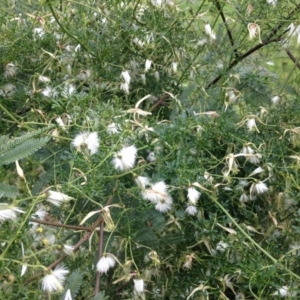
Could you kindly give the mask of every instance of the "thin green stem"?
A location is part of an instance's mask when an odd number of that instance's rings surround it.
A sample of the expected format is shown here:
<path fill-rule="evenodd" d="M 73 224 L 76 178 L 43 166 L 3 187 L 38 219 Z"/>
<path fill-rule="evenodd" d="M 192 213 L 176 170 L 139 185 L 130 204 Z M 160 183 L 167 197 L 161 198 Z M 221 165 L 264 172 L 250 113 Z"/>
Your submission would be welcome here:
<path fill-rule="evenodd" d="M 73 39 L 78 43 L 80 44 L 82 48 L 88 52 L 89 54 L 99 59 L 99 57 L 95 54 L 90 51 L 85 45 L 84 43 L 83 43 L 67 29 L 65 28 L 59 20 L 58 17 L 54 11 L 53 7 L 52 6 L 48 0 L 47 3 L 52 14 L 55 20 L 63 32 L 65 32 L 69 37 Z"/>
<path fill-rule="evenodd" d="M 135 13 L 136 15 L 136 11 L 140 1 L 141 0 L 137 0 L 132 13 L 133 19 L 138 23 L 143 26 L 147 25 L 146 24 L 142 22 L 137 19 Z"/>
<path fill-rule="evenodd" d="M 292 75 L 294 71 L 298 66 L 300 59 L 299 57 L 295 62 L 294 60 L 294 65 L 293 67 L 286 78 L 279 92 L 278 91 L 278 95 L 282 95 L 281 94 L 283 91 L 287 83 Z"/>
<path fill-rule="evenodd" d="M 133 253 L 132 248 L 132 243 L 130 239 L 129 244 L 129 249 L 131 257 L 131 259 L 138 273 L 140 274 L 138 267 L 135 262 Z"/>
<path fill-rule="evenodd" d="M 26 216 L 23 221 L 19 227 L 17 231 L 14 235 L 15 236 L 11 238 L 8 244 L 5 249 L 2 253 L 0 257 L 0 259 L 5 257 L 5 256 L 13 243 L 18 239 L 18 237 L 21 233 L 23 229 L 27 224 L 29 220 L 33 210 L 35 208 L 36 204 L 39 200 L 40 198 L 44 198 L 43 194 L 42 196 L 36 197 L 31 206 Z"/>
<path fill-rule="evenodd" d="M 195 55 L 192 61 L 185 69 L 182 73 L 182 74 L 177 83 L 177 86 L 179 86 L 185 75 L 190 68 L 193 64 L 202 51 L 202 49 L 199 49 L 198 53 Z M 195 18 L 201 10 L 203 6 L 206 1 L 204 0 L 201 4 L 197 10 L 195 14 L 195 16 L 189 23 L 186 28 L 186 32 L 188 32 L 189 29 L 192 24 L 195 20 Z"/>
<path fill-rule="evenodd" d="M 193 59 L 183 71 L 181 76 L 178 80 L 177 82 L 177 86 L 179 86 L 183 80 L 186 75 L 186 74 L 190 69 L 193 64 L 198 57 L 203 51 L 203 50 L 200 46 L 199 49 L 197 53 L 196 54 Z"/>
<path fill-rule="evenodd" d="M 189 29 L 192 24 L 195 20 L 195 18 L 198 14 L 202 8 L 204 4 L 206 1 L 204 0 L 197 10 L 195 14 L 195 16 L 190 22 L 186 28 L 186 31 L 187 33 Z"/>
<path fill-rule="evenodd" d="M 210 195 L 208 195 L 211 200 L 223 211 L 230 220 L 245 237 L 256 247 L 270 259 L 274 264 L 279 265 L 291 275 L 300 280 L 300 276 L 296 274 L 283 265 L 276 259 L 264 249 L 250 237 L 234 219 L 219 201 L 214 196 Z"/>
<path fill-rule="evenodd" d="M 0 109 L 1 109 L 15 122 L 21 127 L 26 127 L 24 128 L 30 129 L 26 126 L 23 125 L 25 124 L 23 124 L 12 115 L 0 102 Z"/>
<path fill-rule="evenodd" d="M 98 262 L 102 256 L 103 252 L 103 245 L 104 227 L 104 223 L 105 222 L 101 221 L 100 226 L 99 240 L 98 249 Z M 94 293 L 96 296 L 99 292 L 100 284 L 101 274 L 100 272 L 97 272 Z"/>

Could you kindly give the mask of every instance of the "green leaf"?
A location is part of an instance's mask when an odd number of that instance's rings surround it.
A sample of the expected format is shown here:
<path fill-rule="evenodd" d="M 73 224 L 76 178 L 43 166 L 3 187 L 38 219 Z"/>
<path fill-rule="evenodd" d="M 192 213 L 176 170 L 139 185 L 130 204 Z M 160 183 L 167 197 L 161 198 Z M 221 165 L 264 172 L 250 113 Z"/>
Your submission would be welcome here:
<path fill-rule="evenodd" d="M 5 136 L 0 136 L 0 152 L 2 148 L 2 147 L 7 144 L 9 140 L 9 136 L 7 135 L 3 135 Z"/>
<path fill-rule="evenodd" d="M 27 132 L 23 134 L 19 137 L 11 138 L 10 140 L 9 136 L 0 136 L 0 153 L 5 152 L 12 149 L 23 142 L 24 142 L 41 134 L 47 132 L 51 129 L 55 127 L 54 125 L 49 125 L 51 126 L 44 127 L 40 129 L 29 132 Z"/>
<path fill-rule="evenodd" d="M 185 87 L 183 91 L 179 97 L 179 101 L 180 100 L 184 102 L 188 102 L 188 98 L 191 93 L 195 90 L 196 86 L 195 84 L 191 84 L 191 85 Z"/>
<path fill-rule="evenodd" d="M 19 137 L 14 138 L 14 141 L 19 144 L 20 143 L 43 133 L 47 132 L 55 127 L 55 125 L 49 125 L 49 126 L 41 128 L 41 129 L 36 130 L 29 132 L 24 133 L 24 134 Z"/>
<path fill-rule="evenodd" d="M 286 86 L 285 87 L 285 92 L 292 95 L 297 95 L 297 92 L 293 86 L 288 85 Z"/>
<path fill-rule="evenodd" d="M 77 269 L 68 277 L 63 293 L 63 297 L 60 299 L 64 300 L 67 290 L 70 289 L 72 297 L 72 299 L 75 299 L 80 289 L 83 279 L 83 275 L 82 275 L 80 270 L 78 269 Z"/>
<path fill-rule="evenodd" d="M 97 294 L 97 295 L 90 299 L 91 300 L 105 300 L 109 299 L 106 295 L 105 297 L 105 292 L 101 292 Z"/>
<path fill-rule="evenodd" d="M 2 195 L 3 196 L 10 198 L 14 198 L 18 195 L 18 191 L 17 187 L 9 185 L 6 185 L 2 183 L 0 183 L 0 199 Z"/>
<path fill-rule="evenodd" d="M 36 139 L 30 139 L 22 143 L 11 150 L 10 150 L 0 157 L 0 165 L 5 165 L 24 158 L 32 154 L 38 150 L 42 147 L 48 142 L 50 138 L 48 137 L 42 137 L 44 138 Z"/>

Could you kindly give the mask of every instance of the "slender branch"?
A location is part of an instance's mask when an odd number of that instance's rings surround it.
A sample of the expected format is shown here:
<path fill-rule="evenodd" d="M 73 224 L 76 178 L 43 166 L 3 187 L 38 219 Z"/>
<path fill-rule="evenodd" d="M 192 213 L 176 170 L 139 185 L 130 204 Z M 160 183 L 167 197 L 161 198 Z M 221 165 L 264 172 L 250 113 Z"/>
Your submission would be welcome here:
<path fill-rule="evenodd" d="M 286 76 L 285 77 L 284 83 L 283 83 L 281 88 L 280 89 L 278 93 L 278 95 L 282 95 L 281 94 L 283 91 L 286 85 L 290 79 L 293 73 L 297 66 L 297 62 L 298 64 L 300 59 L 296 60 L 296 58 L 293 66 L 293 67 L 290 71 L 288 75 Z"/>
<path fill-rule="evenodd" d="M 285 50 L 287 54 L 293 62 L 298 68 L 300 71 L 300 64 L 299 62 L 290 51 L 290 50 L 287 49 Z"/>
<path fill-rule="evenodd" d="M 217 9 L 218 9 L 221 16 L 223 22 L 225 26 L 229 40 L 233 48 L 234 54 L 237 60 L 239 57 L 239 56 L 238 52 L 236 48 L 234 48 L 234 40 L 231 32 L 227 22 L 221 6 L 218 0 L 215 0 L 215 2 Z"/>
<path fill-rule="evenodd" d="M 99 261 L 102 256 L 103 250 L 103 242 L 104 228 L 104 224 L 103 220 L 100 224 L 99 242 L 98 251 L 98 259 Z M 97 272 L 95 288 L 94 295 L 96 296 L 99 292 L 100 282 L 101 276 L 100 272 Z"/>
<path fill-rule="evenodd" d="M 21 127 L 23 127 L 21 126 L 26 127 L 29 128 L 26 126 L 23 125 L 25 124 L 23 124 L 12 115 L 0 102 L 0 109 L 4 111 L 9 117 Z"/>
<path fill-rule="evenodd" d="M 254 52 L 266 45 L 272 42 L 276 42 L 280 41 L 282 37 L 285 33 L 289 31 L 289 29 L 285 30 L 283 33 L 278 36 L 274 38 L 273 38 L 284 25 L 285 23 L 283 20 L 281 23 L 273 28 L 268 36 L 259 44 L 255 46 L 242 55 L 237 58 L 232 62 L 231 63 L 226 70 L 226 71 L 219 75 L 208 84 L 204 89 L 208 89 L 219 81 L 224 75 L 241 61 L 245 58 L 252 54 Z M 300 10 L 300 4 L 298 4 L 289 14 L 286 19 L 290 19 L 294 14 Z"/>
<path fill-rule="evenodd" d="M 235 59 L 229 66 L 224 73 L 223 73 L 219 75 L 211 82 L 205 87 L 205 89 L 209 89 L 209 88 L 220 80 L 224 75 L 241 61 L 259 49 L 268 44 L 272 42 L 276 42 L 280 41 L 281 37 L 281 36 L 277 38 L 279 39 L 275 39 L 267 41 L 263 41 L 263 43 L 261 43 L 255 46 L 239 57 L 239 59 Z"/>
<path fill-rule="evenodd" d="M 151 112 L 159 106 L 163 104 L 166 100 L 170 98 L 170 95 L 166 94 L 165 94 L 155 103 L 154 104 L 150 109 L 149 111 Z"/>
<path fill-rule="evenodd" d="M 139 4 L 140 0 L 139 0 L 137 1 L 136 2 L 136 3 L 132 13 L 132 15 L 135 21 L 139 24 L 143 26 L 147 25 L 145 24 L 147 23 L 144 23 L 138 20 L 136 16 L 136 11 Z"/>
<path fill-rule="evenodd" d="M 89 227 L 89 232 L 85 233 L 83 237 L 74 245 L 74 252 L 78 250 L 80 246 L 88 240 L 93 232 L 97 227 L 103 220 L 102 216 L 99 216 L 97 220 Z M 48 270 L 52 269 L 68 257 L 66 254 L 64 254 L 57 259 L 51 264 L 47 267 Z M 39 273 L 33 276 L 24 283 L 27 284 L 31 282 L 42 275 L 43 274 Z"/>
<path fill-rule="evenodd" d="M 101 235 L 101 229 L 102 231 L 102 238 L 100 237 L 100 241 L 101 240 L 101 238 L 103 242 L 103 235 L 104 225 L 102 216 L 99 216 L 98 218 L 90 227 L 86 228 L 82 226 L 75 226 L 81 228 L 81 230 L 85 230 L 87 231 L 81 239 L 74 246 L 74 250 L 72 251 L 76 252 L 82 244 L 88 240 L 93 232 L 97 228 L 99 224 L 101 224 L 100 233 Z M 67 254 L 64 254 L 47 267 L 49 270 L 53 268 L 60 263 L 69 256 L 65 255 Z M 30 278 L 24 283 L 27 284 L 31 282 L 35 279 L 41 276 L 41 273 L 38 273 Z M 107 205 L 109 205 L 113 199 L 113 195 L 112 195 L 108 198 L 107 203 Z M 113 194 L 116 190 L 116 188 L 113 188 Z M 30 219 L 32 220 L 30 221 L 34 220 L 36 219 Z M 53 225 L 52 221 L 51 224 L 52 225 Z M 46 224 L 49 225 L 51 225 L 50 224 Z M 102 248 L 103 243 L 101 247 Z M 39 221 L 41 220 L 36 220 Z M 47 221 L 42 221 L 45 222 Z M 36 222 L 39 223 L 41 222 Z M 61 225 L 63 224 L 58 224 Z M 99 247 L 100 248 L 100 244 Z"/>
<path fill-rule="evenodd" d="M 103 220 L 102 216 L 99 216 L 97 220 L 94 222 L 90 228 L 89 232 L 85 233 L 85 234 L 74 246 L 74 251 L 77 251 L 82 244 L 88 240 L 93 232 L 99 225 Z M 51 269 L 61 262 L 67 255 L 63 255 L 55 261 L 50 265 L 46 268 Z"/>
<path fill-rule="evenodd" d="M 205 2 L 205 0 L 204 0 L 198 8 L 195 14 L 194 15 L 194 16 L 191 20 L 187 27 L 186 27 L 185 31 L 188 32 L 189 29 L 192 24 L 197 18 L 197 16 L 201 10 Z"/>
<path fill-rule="evenodd" d="M 98 249 L 98 262 L 102 256 L 103 252 L 103 247 L 104 229 L 104 221 L 102 220 L 100 224 L 99 242 Z M 99 292 L 101 275 L 100 272 L 97 272 L 96 279 L 96 281 L 94 293 L 95 297 Z M 107 201 L 106 205 L 109 206 L 113 199 L 113 195 L 111 195 Z M 116 190 L 116 186 L 113 190 L 113 194 L 114 194 Z"/>
<path fill-rule="evenodd" d="M 37 196 L 33 201 L 31 206 L 27 212 L 27 213 L 19 227 L 14 234 L 14 237 L 10 239 L 10 240 L 6 246 L 6 247 L 2 252 L 0 258 L 4 258 L 7 253 L 12 245 L 13 243 L 14 245 L 15 241 L 21 237 L 23 230 L 24 227 L 28 224 L 28 220 L 29 220 L 35 206 L 38 202 L 43 196 Z"/>
<path fill-rule="evenodd" d="M 31 222 L 47 225 L 58 227 L 60 227 L 72 229 L 78 230 L 91 231 L 91 228 L 89 227 L 79 226 L 73 225 L 69 225 L 55 222 L 47 221 L 31 218 L 30 221 Z"/>

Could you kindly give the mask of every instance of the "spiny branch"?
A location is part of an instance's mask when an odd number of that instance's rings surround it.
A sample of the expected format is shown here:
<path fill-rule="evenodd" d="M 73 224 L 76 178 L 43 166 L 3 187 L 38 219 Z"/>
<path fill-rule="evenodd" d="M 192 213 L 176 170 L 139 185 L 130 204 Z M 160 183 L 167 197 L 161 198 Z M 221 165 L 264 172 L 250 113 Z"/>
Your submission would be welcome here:
<path fill-rule="evenodd" d="M 300 71 L 300 65 L 299 60 L 297 60 L 294 56 L 290 51 L 290 50 L 287 49 L 285 50 L 287 54 L 289 57 L 298 68 Z"/>
<path fill-rule="evenodd" d="M 84 230 L 87 231 L 81 239 L 74 245 L 74 250 L 72 251 L 76 252 L 82 244 L 88 240 L 92 234 L 100 224 L 100 236 L 101 246 L 99 243 L 99 250 L 100 248 L 102 249 L 103 238 L 104 222 L 102 216 L 100 215 L 96 221 L 89 227 L 77 226 L 68 225 L 45 221 L 40 220 L 36 219 L 31 219 L 32 222 L 40 223 L 42 224 L 68 228 Z M 50 270 L 66 259 L 68 256 L 64 254 L 47 267 L 48 270 Z M 31 282 L 42 275 L 41 273 L 38 273 L 26 281 L 25 284 L 27 284 Z M 109 205 L 113 199 L 113 195 L 112 195 L 108 198 L 107 203 L 107 205 Z M 113 188 L 113 194 L 116 190 L 116 188 Z M 101 257 L 100 254 L 99 252 L 99 256 Z M 102 256 L 102 251 L 101 254 Z"/>
<path fill-rule="evenodd" d="M 283 33 L 278 36 L 274 38 L 280 29 L 286 24 L 283 20 L 281 23 L 273 28 L 268 36 L 259 44 L 255 46 L 242 55 L 237 58 L 233 61 L 231 63 L 228 67 L 225 72 L 219 75 L 206 86 L 205 89 L 208 89 L 219 81 L 224 75 L 241 61 L 245 58 L 252 54 L 254 52 L 268 44 L 272 42 L 276 42 L 280 41 L 282 37 L 285 33 L 289 31 L 289 29 L 285 30 Z M 300 10 L 300 4 L 298 4 L 289 14 L 286 19 L 290 19 L 294 14 Z"/>
<path fill-rule="evenodd" d="M 79 226 L 73 225 L 69 225 L 55 222 L 47 221 L 31 218 L 30 221 L 31 222 L 37 223 L 45 225 L 49 225 L 50 226 L 66 228 L 78 230 L 90 231 L 92 229 L 89 227 Z"/>
<path fill-rule="evenodd" d="M 234 54 L 236 59 L 240 58 L 238 52 L 236 48 L 234 48 L 234 40 L 231 32 L 227 22 L 221 6 L 218 0 L 215 1 L 215 2 L 217 9 L 218 9 L 221 16 L 223 22 L 225 26 L 229 40 L 233 48 Z"/>
<path fill-rule="evenodd" d="M 149 111 L 151 112 L 157 107 L 161 105 L 169 98 L 170 98 L 170 95 L 166 94 L 162 95 L 160 99 L 155 103 L 153 105 L 150 109 Z"/>
<path fill-rule="evenodd" d="M 90 226 L 90 228 L 89 232 L 85 233 L 85 234 L 74 246 L 74 252 L 78 250 L 81 245 L 88 240 L 93 232 L 99 225 L 103 220 L 102 216 L 99 216 L 97 220 Z M 66 254 L 64 254 L 57 259 L 51 264 L 46 268 L 49 270 L 50 270 L 59 264 L 63 261 L 68 257 Z M 39 273 L 33 276 L 24 283 L 27 284 L 31 282 L 42 275 L 43 274 Z"/>

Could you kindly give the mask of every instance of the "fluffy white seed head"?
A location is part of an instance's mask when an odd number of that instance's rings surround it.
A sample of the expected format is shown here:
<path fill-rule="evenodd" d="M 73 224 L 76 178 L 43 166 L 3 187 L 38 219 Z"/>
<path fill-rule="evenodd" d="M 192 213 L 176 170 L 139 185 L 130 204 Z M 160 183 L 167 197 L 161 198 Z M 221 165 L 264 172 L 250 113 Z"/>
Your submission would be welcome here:
<path fill-rule="evenodd" d="M 119 131 L 119 126 L 115 123 L 114 122 L 110 124 L 107 126 L 107 133 L 110 135 L 117 134 L 121 131 Z"/>
<path fill-rule="evenodd" d="M 145 190 L 142 192 L 142 196 L 144 200 L 148 200 L 155 204 L 159 202 L 159 201 L 166 200 L 168 196 L 167 187 L 167 186 L 163 180 L 152 185 L 151 188 L 149 188 Z"/>
<path fill-rule="evenodd" d="M 97 132 L 87 133 L 89 132 L 82 132 L 84 133 L 77 134 L 72 143 L 73 146 L 76 147 L 77 150 L 81 152 L 86 153 L 86 148 L 88 151 L 88 153 L 92 155 L 98 152 L 99 145 L 100 141 Z"/>
<path fill-rule="evenodd" d="M 154 152 L 150 152 L 148 156 L 147 157 L 147 161 L 152 162 L 156 161 L 156 157 Z"/>
<path fill-rule="evenodd" d="M 63 248 L 63 252 L 68 255 L 72 255 L 74 250 L 74 247 L 70 245 L 64 244 Z"/>
<path fill-rule="evenodd" d="M 114 267 L 116 262 L 112 256 L 108 254 L 102 256 L 97 264 L 97 271 L 102 274 L 104 273 L 106 274 L 109 269 Z"/>
<path fill-rule="evenodd" d="M 128 71 L 126 70 L 121 72 L 121 76 L 124 80 L 126 84 L 127 83 L 129 86 L 131 79 L 131 77 Z"/>
<path fill-rule="evenodd" d="M 257 182 L 252 184 L 250 188 L 250 195 L 252 196 L 254 195 L 258 195 L 266 192 L 267 190 L 268 192 L 268 188 L 267 186 L 264 182 L 260 181 Z"/>
<path fill-rule="evenodd" d="M 205 32 L 209 37 L 210 35 L 210 38 L 214 40 L 216 39 L 216 35 L 214 31 L 212 29 L 210 25 L 211 24 L 205 24 Z"/>
<path fill-rule="evenodd" d="M 247 121 L 246 125 L 250 132 L 251 131 L 255 131 L 259 132 L 257 127 L 256 124 L 255 118 L 249 118 Z"/>
<path fill-rule="evenodd" d="M 114 155 L 114 157 L 112 161 L 112 163 L 115 169 L 121 171 L 125 171 L 130 169 L 134 166 L 137 154 L 137 149 L 133 144 L 132 146 L 126 147 L 125 147 L 120 151 Z"/>
<path fill-rule="evenodd" d="M 62 266 L 57 266 L 54 271 L 52 271 L 48 274 L 43 277 L 42 282 L 42 288 L 43 290 L 51 293 L 51 292 L 62 291 L 63 289 L 63 285 L 66 276 L 69 272 L 66 267 Z"/>
<path fill-rule="evenodd" d="M 226 248 L 228 248 L 229 245 L 226 243 L 222 241 L 221 241 L 217 244 L 216 249 L 217 251 L 221 252 L 225 252 Z"/>
<path fill-rule="evenodd" d="M 192 205 L 188 205 L 185 211 L 187 214 L 192 216 L 196 215 L 198 211 L 196 206 Z"/>
<path fill-rule="evenodd" d="M 9 204 L 4 203 L 0 203 L 0 222 L 2 221 L 9 220 L 16 221 L 18 216 L 17 213 L 24 213 L 24 211 L 23 211 L 17 207 L 8 205 Z"/>
<path fill-rule="evenodd" d="M 165 213 L 171 209 L 173 201 L 171 197 L 169 196 L 168 195 L 166 199 L 159 200 L 155 206 L 155 209 L 160 212 Z"/>
<path fill-rule="evenodd" d="M 143 176 L 139 176 L 135 178 L 135 181 L 139 188 L 142 188 L 140 189 L 144 190 L 146 186 L 150 184 L 149 178 Z"/>
<path fill-rule="evenodd" d="M 64 300 L 72 300 L 72 297 L 70 289 L 68 289 L 65 295 Z"/>
<path fill-rule="evenodd" d="M 46 201 L 58 207 L 59 207 L 62 203 L 67 202 L 74 198 L 60 192 L 53 191 L 49 190 L 48 192 L 47 190 L 47 196 L 48 196 Z"/>
<path fill-rule="evenodd" d="M 145 63 L 145 71 L 146 73 L 149 69 L 150 70 L 152 63 L 152 61 L 148 59 L 147 59 Z"/>
<path fill-rule="evenodd" d="M 44 89 L 43 89 L 41 93 L 46 97 L 51 98 L 56 98 L 58 96 L 58 92 L 53 88 L 50 86 L 48 86 Z"/>
<path fill-rule="evenodd" d="M 125 83 L 121 83 L 120 88 L 125 94 L 129 94 L 129 85 L 126 81 Z"/>
<path fill-rule="evenodd" d="M 16 75 L 17 71 L 17 67 L 12 63 L 9 63 L 5 65 L 4 77 L 6 78 L 10 77 L 14 77 Z"/>
<path fill-rule="evenodd" d="M 144 285 L 145 287 L 144 280 L 142 279 L 134 279 L 134 289 L 137 294 L 140 294 L 144 292 Z"/>
<path fill-rule="evenodd" d="M 249 201 L 249 197 L 244 193 L 240 196 L 239 200 L 241 203 L 241 204 L 245 203 Z"/>
<path fill-rule="evenodd" d="M 188 194 L 187 196 L 190 203 L 194 205 L 196 204 L 201 194 L 199 191 L 198 191 L 193 187 L 189 187 L 188 190 Z"/>

